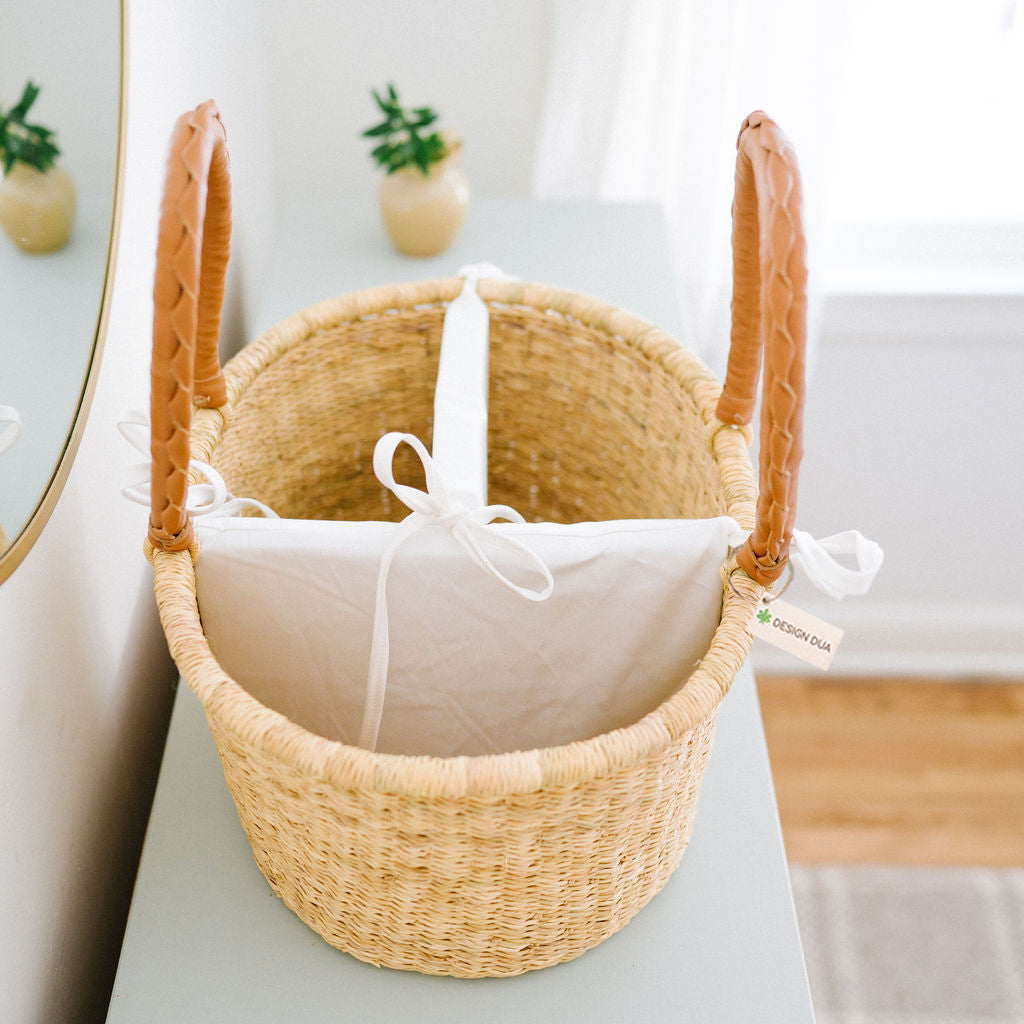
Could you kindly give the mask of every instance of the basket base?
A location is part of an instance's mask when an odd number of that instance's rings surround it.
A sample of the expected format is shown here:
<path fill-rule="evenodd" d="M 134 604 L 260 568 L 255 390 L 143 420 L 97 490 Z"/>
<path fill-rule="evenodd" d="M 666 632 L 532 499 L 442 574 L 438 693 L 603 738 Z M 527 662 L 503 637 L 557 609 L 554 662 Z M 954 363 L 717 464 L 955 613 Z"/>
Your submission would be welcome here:
<path fill-rule="evenodd" d="M 717 710 L 666 752 L 633 767 L 640 778 L 601 777 L 580 786 L 495 798 L 427 801 L 394 794 L 346 790 L 330 794 L 336 810 L 332 818 L 310 814 L 311 803 L 299 792 L 309 779 L 283 777 L 280 765 L 273 779 L 277 800 L 253 802 L 253 788 L 242 751 L 212 725 L 227 780 L 260 869 L 285 905 L 332 946 L 374 966 L 461 978 L 510 977 L 572 960 L 620 930 L 662 889 L 681 860 L 692 831 L 701 782 L 713 739 Z M 635 785 L 656 797 L 628 810 Z M 321 783 L 318 799 L 324 801 L 326 785 Z M 366 822 L 378 823 L 369 835 Z"/>

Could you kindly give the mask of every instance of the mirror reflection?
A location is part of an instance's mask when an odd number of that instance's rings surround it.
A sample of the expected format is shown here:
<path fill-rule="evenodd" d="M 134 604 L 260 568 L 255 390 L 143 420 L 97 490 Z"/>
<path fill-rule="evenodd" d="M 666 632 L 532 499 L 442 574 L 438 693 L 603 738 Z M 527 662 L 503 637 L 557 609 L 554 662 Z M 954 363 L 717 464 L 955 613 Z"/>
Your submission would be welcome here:
<path fill-rule="evenodd" d="M 10 141 L 22 159 L 1 159 L 0 214 L 4 220 L 0 243 L 0 436 L 0 580 L 11 572 L 41 528 L 68 471 L 77 440 L 75 424 L 90 395 L 90 373 L 98 365 L 98 343 L 115 219 L 121 114 L 122 21 L 120 0 L 83 4 L 73 0 L 42 0 L 34 4 L 0 4 L 0 104 Z"/>

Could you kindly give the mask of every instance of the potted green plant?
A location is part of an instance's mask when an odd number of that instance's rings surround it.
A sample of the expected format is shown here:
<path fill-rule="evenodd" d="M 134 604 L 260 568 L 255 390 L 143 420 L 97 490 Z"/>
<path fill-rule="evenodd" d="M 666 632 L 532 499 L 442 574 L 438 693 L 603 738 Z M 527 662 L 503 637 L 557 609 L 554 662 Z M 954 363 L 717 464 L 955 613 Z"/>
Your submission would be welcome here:
<path fill-rule="evenodd" d="M 385 172 L 378 189 L 379 205 L 386 229 L 394 245 L 400 252 L 414 256 L 431 256 L 446 250 L 461 228 L 469 202 L 468 182 L 459 165 L 461 142 L 452 136 L 432 129 L 439 116 L 429 107 L 407 108 L 402 105 L 394 86 L 389 84 L 384 95 L 371 91 L 384 119 L 361 134 L 377 142 L 371 156 Z"/>
<path fill-rule="evenodd" d="M 67 170 L 55 162 L 60 153 L 53 131 L 40 125 L 27 123 L 26 117 L 39 92 L 39 87 L 28 81 L 17 103 L 6 112 L 0 109 L 0 166 L 4 175 L 0 187 L 0 224 L 13 243 L 25 251 L 44 253 L 60 249 L 69 237 L 76 207 L 76 192 L 73 180 Z"/>

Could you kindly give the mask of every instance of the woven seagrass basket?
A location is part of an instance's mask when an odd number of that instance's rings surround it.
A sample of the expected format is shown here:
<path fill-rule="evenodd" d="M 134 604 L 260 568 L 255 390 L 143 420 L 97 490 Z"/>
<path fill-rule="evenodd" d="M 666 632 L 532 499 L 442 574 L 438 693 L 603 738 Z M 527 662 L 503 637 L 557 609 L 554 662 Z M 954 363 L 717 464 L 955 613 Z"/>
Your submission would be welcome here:
<path fill-rule="evenodd" d="M 734 517 L 752 536 L 723 568 L 721 623 L 704 658 L 669 700 L 629 727 L 565 746 L 475 757 L 432 758 L 372 753 L 315 735 L 258 702 L 218 664 L 207 643 L 197 607 L 192 528 L 185 510 L 189 454 L 218 468 L 232 492 L 257 498 L 291 518 L 393 519 L 399 511 L 373 475 L 369 454 L 383 432 L 403 429 L 429 440 L 443 314 L 463 283 L 457 279 L 388 286 L 321 303 L 280 322 L 219 370 L 216 345 L 230 230 L 230 187 L 223 129 L 212 101 L 180 119 L 174 133 L 161 225 L 155 293 L 152 508 L 148 546 L 163 627 L 182 675 L 203 703 L 227 781 L 260 868 L 288 906 L 331 944 L 373 964 L 455 976 L 511 976 L 575 957 L 621 928 L 665 884 L 688 842 L 720 702 L 749 651 L 752 606 L 785 566 L 793 520 L 801 439 L 805 277 L 799 181 L 791 146 L 766 115 L 750 115 L 740 133 L 734 225 L 735 282 L 732 348 L 725 391 L 698 360 L 657 327 L 591 298 L 534 284 L 483 281 L 478 288 L 490 311 L 489 496 L 535 519 L 566 522 L 604 519 Z M 763 343 L 766 352 L 759 500 L 747 448 Z"/>

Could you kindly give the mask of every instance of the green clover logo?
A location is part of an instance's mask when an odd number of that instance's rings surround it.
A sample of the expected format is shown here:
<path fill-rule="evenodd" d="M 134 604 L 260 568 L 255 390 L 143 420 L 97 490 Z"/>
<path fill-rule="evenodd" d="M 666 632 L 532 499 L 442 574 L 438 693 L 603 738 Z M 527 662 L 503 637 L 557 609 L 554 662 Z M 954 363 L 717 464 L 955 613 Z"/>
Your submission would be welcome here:
<path fill-rule="evenodd" d="M 757 615 L 758 622 L 762 624 L 766 624 L 771 621 L 772 616 L 769 609 L 765 608 L 758 612 Z"/>

